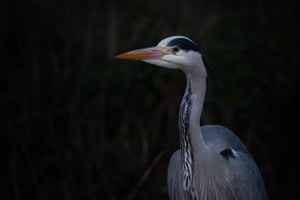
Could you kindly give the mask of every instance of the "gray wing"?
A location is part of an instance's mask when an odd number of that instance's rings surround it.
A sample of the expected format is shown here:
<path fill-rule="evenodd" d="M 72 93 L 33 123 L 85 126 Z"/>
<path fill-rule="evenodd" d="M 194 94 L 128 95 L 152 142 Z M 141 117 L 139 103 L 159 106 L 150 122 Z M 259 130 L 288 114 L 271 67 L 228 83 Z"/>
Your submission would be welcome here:
<path fill-rule="evenodd" d="M 202 132 L 204 139 L 208 145 L 213 145 L 219 154 L 224 160 L 224 164 L 228 169 L 228 177 L 231 183 L 234 192 L 237 199 L 265 200 L 267 199 L 267 195 L 262 177 L 258 168 L 254 160 L 249 152 L 245 146 L 235 134 L 228 129 L 222 126 L 214 125 L 210 125 L 201 127 Z"/>
<path fill-rule="evenodd" d="M 216 151 L 219 158 L 223 160 L 224 166 L 228 169 L 226 173 L 231 184 L 235 199 L 252 200 L 266 200 L 267 196 L 263 180 L 259 171 L 252 157 L 249 153 L 244 145 L 237 136 L 233 134 L 230 130 L 222 126 L 212 125 L 201 127 L 202 133 L 207 145 L 212 145 Z M 178 149 L 172 156 L 169 163 L 168 172 L 168 188 L 169 198 L 173 200 L 178 200 L 189 199 L 189 197 L 185 191 L 183 191 L 183 185 L 181 167 L 181 153 Z M 232 196 L 227 198 L 223 196 L 223 199 L 232 199 Z"/>

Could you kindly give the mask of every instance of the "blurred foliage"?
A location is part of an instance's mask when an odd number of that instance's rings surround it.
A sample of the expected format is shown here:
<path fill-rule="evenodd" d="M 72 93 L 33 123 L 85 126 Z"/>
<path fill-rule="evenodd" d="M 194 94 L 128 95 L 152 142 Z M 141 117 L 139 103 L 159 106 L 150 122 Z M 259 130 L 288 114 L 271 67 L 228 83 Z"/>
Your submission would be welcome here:
<path fill-rule="evenodd" d="M 223 124 L 238 134 L 249 148 L 261 170 L 271 199 L 290 199 L 299 194 L 299 167 L 296 162 L 299 101 L 299 65 L 299 29 L 296 7 L 291 1 L 252 1 L 247 3 L 231 1 L 160 1 L 142 2 L 134 0 L 125 2 L 109 1 L 53 1 L 15 0 L 0 2 L 1 130 L 0 138 L 3 155 L 0 173 L 0 199 L 167 199 L 166 176 L 168 161 L 171 155 L 178 147 L 177 112 L 185 84 L 184 75 L 177 71 L 170 71 L 139 62 L 116 61 L 113 56 L 120 52 L 153 45 L 166 36 L 178 34 L 186 35 L 198 43 L 210 66 L 209 83 L 202 124 Z"/>

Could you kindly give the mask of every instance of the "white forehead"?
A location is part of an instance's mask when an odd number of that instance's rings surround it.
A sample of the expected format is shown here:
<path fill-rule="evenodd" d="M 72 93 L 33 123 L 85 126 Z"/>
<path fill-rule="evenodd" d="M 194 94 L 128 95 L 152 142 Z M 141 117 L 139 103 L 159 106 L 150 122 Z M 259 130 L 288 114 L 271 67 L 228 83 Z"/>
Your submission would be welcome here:
<path fill-rule="evenodd" d="M 167 44 L 171 41 L 175 39 L 181 38 L 186 39 L 192 42 L 193 44 L 193 41 L 187 37 L 179 35 L 175 36 L 172 36 L 165 38 L 158 43 L 157 46 L 167 46 Z"/>

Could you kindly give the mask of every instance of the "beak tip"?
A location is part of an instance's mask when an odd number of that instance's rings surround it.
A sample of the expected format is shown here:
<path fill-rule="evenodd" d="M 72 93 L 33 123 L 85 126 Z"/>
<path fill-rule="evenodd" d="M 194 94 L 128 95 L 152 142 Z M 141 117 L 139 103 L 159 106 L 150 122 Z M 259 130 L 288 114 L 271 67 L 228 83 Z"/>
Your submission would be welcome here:
<path fill-rule="evenodd" d="M 139 60 L 150 59 L 159 58 L 167 53 L 163 50 L 157 47 L 150 47 L 148 48 L 133 50 L 128 52 L 122 53 L 118 55 L 115 56 L 116 59 L 131 60 Z"/>
<path fill-rule="evenodd" d="M 136 55 L 129 52 L 124 52 L 126 53 L 122 53 L 115 56 L 115 59 L 128 60 L 138 60 L 138 57 L 134 56 Z"/>

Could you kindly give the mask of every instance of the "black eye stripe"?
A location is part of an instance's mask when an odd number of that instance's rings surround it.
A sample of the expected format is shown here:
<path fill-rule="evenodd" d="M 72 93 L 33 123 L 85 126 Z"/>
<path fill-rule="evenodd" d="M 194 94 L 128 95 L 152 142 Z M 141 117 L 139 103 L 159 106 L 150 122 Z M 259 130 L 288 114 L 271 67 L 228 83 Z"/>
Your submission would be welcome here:
<path fill-rule="evenodd" d="M 189 50 L 198 51 L 199 53 L 199 49 L 195 43 L 185 38 L 176 38 L 172 40 L 166 45 L 169 46 L 176 46 L 180 48 L 181 49 L 185 50 Z"/>

